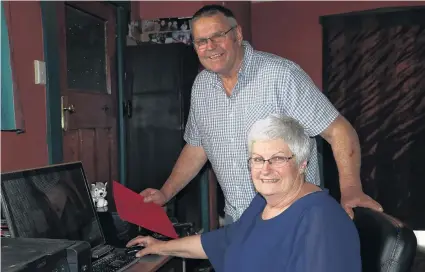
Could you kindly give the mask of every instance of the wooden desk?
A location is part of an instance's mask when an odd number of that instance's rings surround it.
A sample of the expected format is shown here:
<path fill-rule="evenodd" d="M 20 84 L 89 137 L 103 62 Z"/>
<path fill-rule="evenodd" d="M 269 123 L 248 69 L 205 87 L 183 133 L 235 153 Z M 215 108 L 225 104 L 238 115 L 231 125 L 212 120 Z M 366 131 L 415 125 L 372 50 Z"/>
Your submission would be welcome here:
<path fill-rule="evenodd" d="M 178 258 L 167 256 L 163 256 L 153 255 L 151 256 L 146 256 L 140 259 L 138 263 L 128 268 L 125 272 L 152 272 L 156 271 L 165 272 L 172 271 L 176 272 L 178 271 L 182 271 L 182 261 Z"/>

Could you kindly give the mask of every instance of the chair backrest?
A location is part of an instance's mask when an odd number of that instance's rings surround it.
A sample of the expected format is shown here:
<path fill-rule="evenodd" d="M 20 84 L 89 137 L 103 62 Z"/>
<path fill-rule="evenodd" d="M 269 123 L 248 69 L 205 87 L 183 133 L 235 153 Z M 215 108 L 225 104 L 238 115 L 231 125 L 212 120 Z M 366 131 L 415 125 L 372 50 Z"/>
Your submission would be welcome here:
<path fill-rule="evenodd" d="M 410 229 L 397 219 L 384 213 L 377 212 L 370 209 L 358 207 L 354 209 L 354 222 L 359 233 L 361 248 L 362 267 L 364 272 L 409 272 L 416 254 L 417 242 L 416 237 L 411 229 Z"/>

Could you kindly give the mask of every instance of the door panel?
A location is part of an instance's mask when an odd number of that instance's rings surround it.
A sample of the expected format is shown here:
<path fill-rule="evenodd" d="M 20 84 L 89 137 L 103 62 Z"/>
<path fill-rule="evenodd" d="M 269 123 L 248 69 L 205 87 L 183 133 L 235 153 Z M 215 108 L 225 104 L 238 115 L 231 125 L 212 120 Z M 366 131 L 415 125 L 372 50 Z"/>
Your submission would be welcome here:
<path fill-rule="evenodd" d="M 169 176 L 185 143 L 183 136 L 190 105 L 191 88 L 198 73 L 199 61 L 197 56 L 192 47 L 182 44 L 166 44 L 162 45 L 145 44 L 126 48 L 127 95 L 132 101 L 132 117 L 126 120 L 127 166 L 127 186 L 135 191 L 140 191 L 146 188 L 161 188 L 164 183 Z M 197 226 L 201 227 L 200 193 L 200 180 L 198 175 L 167 206 L 171 208 L 170 215 L 177 218 L 181 222 L 193 222 Z"/>
<path fill-rule="evenodd" d="M 64 156 L 63 160 L 66 162 L 77 161 L 79 160 L 79 139 L 78 130 L 72 130 L 67 132 L 67 133 L 63 135 L 63 152 Z"/>
<path fill-rule="evenodd" d="M 106 147 L 111 147 L 113 143 L 111 143 L 110 138 L 110 131 L 103 129 L 95 130 L 94 140 L 95 144 L 95 161 L 99 166 L 111 168 L 111 153 L 113 152 L 112 148 L 103 148 Z M 97 180 L 106 181 L 110 180 L 109 172 L 103 171 L 97 171 Z"/>
<path fill-rule="evenodd" d="M 60 30 L 61 72 L 62 118 L 63 138 L 63 154 L 65 162 L 80 160 L 82 162 L 89 182 L 118 180 L 117 169 L 117 122 L 115 74 L 115 24 L 116 24 L 114 7 L 98 2 L 61 2 L 58 6 L 58 14 Z"/>
<path fill-rule="evenodd" d="M 91 182 L 97 181 L 96 161 L 96 156 L 95 152 L 96 150 L 96 146 L 95 133 L 96 129 L 78 129 L 78 135 L 79 145 L 78 143 L 79 151 L 79 158 L 82 162 L 85 170 L 88 181 Z"/>
<path fill-rule="evenodd" d="M 67 66 L 67 86 L 71 89 L 102 93 L 106 92 L 110 93 L 109 84 L 107 77 L 108 70 L 106 63 L 107 58 L 106 55 L 105 39 L 107 34 L 105 32 L 105 25 L 107 22 L 103 19 L 72 6 L 66 4 L 65 9 L 66 26 Z"/>
<path fill-rule="evenodd" d="M 116 110 L 114 101 L 112 101 L 111 96 L 106 94 L 96 94 L 79 92 L 72 90 L 67 96 L 63 96 L 63 108 L 73 107 L 73 113 L 66 110 L 63 113 L 68 130 L 85 128 L 87 129 L 95 127 L 100 128 L 109 128 L 115 124 L 111 123 L 114 121 L 116 114 Z"/>

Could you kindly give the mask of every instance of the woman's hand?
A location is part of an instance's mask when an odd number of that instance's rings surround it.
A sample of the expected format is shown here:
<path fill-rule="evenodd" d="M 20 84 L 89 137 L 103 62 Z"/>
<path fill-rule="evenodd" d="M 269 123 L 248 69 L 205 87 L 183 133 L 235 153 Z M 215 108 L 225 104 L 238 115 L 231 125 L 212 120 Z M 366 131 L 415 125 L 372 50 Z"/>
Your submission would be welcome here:
<path fill-rule="evenodd" d="M 156 239 L 149 236 L 136 236 L 138 237 L 134 238 L 127 243 L 126 247 L 130 247 L 132 246 L 139 245 L 145 247 L 145 248 L 136 253 L 136 257 L 142 257 L 146 255 L 153 254 L 161 254 L 160 250 L 160 245 L 164 244 L 165 242 L 166 241 L 161 241 Z"/>

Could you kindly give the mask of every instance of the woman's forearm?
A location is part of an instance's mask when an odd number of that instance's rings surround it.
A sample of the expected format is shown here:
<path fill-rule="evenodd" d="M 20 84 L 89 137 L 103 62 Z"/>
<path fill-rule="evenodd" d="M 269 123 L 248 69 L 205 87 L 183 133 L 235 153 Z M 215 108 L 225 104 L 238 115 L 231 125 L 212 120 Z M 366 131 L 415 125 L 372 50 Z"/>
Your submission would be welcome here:
<path fill-rule="evenodd" d="M 201 241 L 200 235 L 195 235 L 173 240 L 168 241 L 160 244 L 157 254 L 162 255 L 173 256 L 185 258 L 200 259 L 206 259 L 208 258 L 202 246 Z"/>

